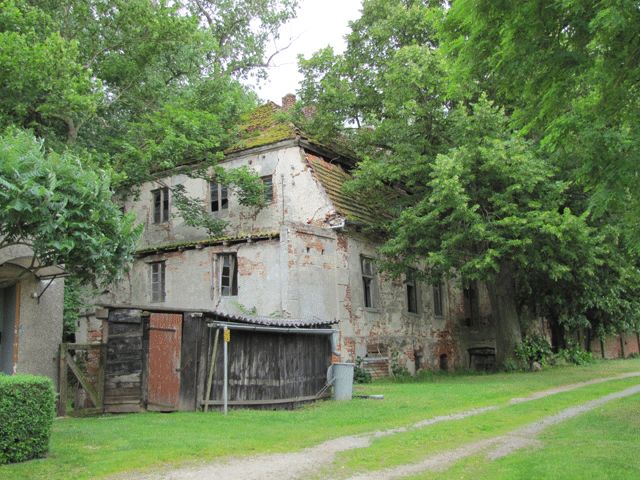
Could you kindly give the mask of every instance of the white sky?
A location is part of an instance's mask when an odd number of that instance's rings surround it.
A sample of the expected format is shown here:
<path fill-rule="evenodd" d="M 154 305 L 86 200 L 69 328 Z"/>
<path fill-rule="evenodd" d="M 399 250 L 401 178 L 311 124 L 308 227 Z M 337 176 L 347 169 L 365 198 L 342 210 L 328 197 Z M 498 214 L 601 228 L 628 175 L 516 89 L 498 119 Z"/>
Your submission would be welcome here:
<path fill-rule="evenodd" d="M 294 39 L 290 47 L 276 56 L 272 61 L 273 67 L 268 69 L 268 79 L 257 86 L 253 85 L 262 100 L 270 100 L 280 105 L 283 96 L 288 93 L 296 93 L 301 77 L 297 69 L 297 55 L 302 54 L 307 58 L 316 51 L 329 45 L 333 46 L 334 50 L 339 53 L 343 51 L 345 47 L 344 37 L 349 31 L 348 22 L 359 18 L 360 12 L 361 0 L 300 0 L 297 17 L 286 24 L 282 27 L 277 45 L 280 49 Z"/>

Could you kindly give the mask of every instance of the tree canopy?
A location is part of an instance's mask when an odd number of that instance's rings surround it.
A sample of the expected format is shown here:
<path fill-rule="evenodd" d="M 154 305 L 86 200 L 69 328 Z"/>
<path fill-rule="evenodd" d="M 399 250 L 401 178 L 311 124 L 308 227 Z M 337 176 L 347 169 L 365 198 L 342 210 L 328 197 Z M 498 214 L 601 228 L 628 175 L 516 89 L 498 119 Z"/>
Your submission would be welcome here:
<path fill-rule="evenodd" d="M 488 284 L 498 328 L 498 357 L 503 361 L 519 340 L 523 306 L 568 326 L 590 326 L 599 331 L 638 328 L 636 316 L 627 313 L 638 305 L 632 292 L 637 292 L 638 258 L 630 239 L 637 234 L 637 218 L 626 211 L 640 199 L 637 187 L 637 123 L 636 25 L 637 9 L 623 3 L 614 7 L 588 2 L 553 2 L 543 9 L 540 2 L 430 2 L 398 0 L 364 0 L 361 18 L 352 23 L 346 51 L 338 56 L 328 48 L 299 63 L 304 80 L 300 91 L 303 103 L 315 105 L 318 113 L 308 124 L 322 135 L 346 138 L 362 159 L 349 186 L 385 213 L 373 227 L 387 239 L 380 250 L 382 267 L 398 275 L 419 264 L 432 282 L 443 275 L 457 275 L 462 281 L 481 280 Z"/>
<path fill-rule="evenodd" d="M 62 265 L 67 273 L 82 281 L 94 283 L 107 284 L 118 277 L 132 257 L 140 231 L 134 224 L 134 217 L 130 214 L 123 214 L 113 202 L 107 173 L 100 170 L 84 168 L 79 159 L 71 153 L 58 154 L 52 152 L 46 155 L 41 143 L 28 133 L 21 131 L 10 131 L 0 137 L 0 246 L 0 250 L 17 245 L 27 245 L 33 253 L 33 266 Z"/>

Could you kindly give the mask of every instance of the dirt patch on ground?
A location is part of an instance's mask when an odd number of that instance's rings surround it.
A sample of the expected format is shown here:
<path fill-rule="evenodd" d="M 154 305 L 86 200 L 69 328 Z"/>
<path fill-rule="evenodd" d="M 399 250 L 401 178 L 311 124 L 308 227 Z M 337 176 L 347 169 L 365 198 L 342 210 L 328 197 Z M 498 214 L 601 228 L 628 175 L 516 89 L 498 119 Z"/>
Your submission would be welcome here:
<path fill-rule="evenodd" d="M 237 458 L 229 458 L 201 465 L 194 465 L 173 470 L 135 475 L 135 478 L 143 480 L 166 480 L 241 479 L 290 480 L 307 477 L 332 463 L 338 453 L 360 448 L 367 448 L 374 439 L 429 426 L 442 422 L 460 420 L 500 408 L 496 405 L 473 409 L 467 411 L 435 417 L 421 421 L 407 427 L 401 427 L 359 435 L 340 437 L 297 452 Z M 635 394 L 640 392 L 639 385 L 563 411 L 505 435 L 476 442 L 430 457 L 419 463 L 363 474 L 351 478 L 356 479 L 395 479 L 429 470 L 439 470 L 447 468 L 456 461 L 489 449 L 489 458 L 498 458 L 518 449 L 536 444 L 535 436 L 547 427 L 568 419 L 615 399 Z M 625 378 L 640 376 L 640 372 L 613 377 L 602 378 L 541 391 L 525 397 L 512 399 L 509 404 L 525 402 L 599 383 Z M 129 479 L 134 477 L 129 474 L 113 478 Z"/>

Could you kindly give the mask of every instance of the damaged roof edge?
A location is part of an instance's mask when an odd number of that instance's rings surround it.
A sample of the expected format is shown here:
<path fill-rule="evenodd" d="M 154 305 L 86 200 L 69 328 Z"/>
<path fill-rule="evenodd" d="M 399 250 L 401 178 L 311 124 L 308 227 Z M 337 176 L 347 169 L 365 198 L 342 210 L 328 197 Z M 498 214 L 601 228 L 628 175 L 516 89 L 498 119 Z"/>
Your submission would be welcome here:
<path fill-rule="evenodd" d="M 250 233 L 233 236 L 214 237 L 201 240 L 179 242 L 148 247 L 140 249 L 135 252 L 135 256 L 143 256 L 163 252 L 192 249 L 198 249 L 214 245 L 229 243 L 237 243 L 276 239 L 280 236 L 279 232 L 259 232 L 255 233 Z"/>
<path fill-rule="evenodd" d="M 299 329 L 314 328 L 324 326 L 335 325 L 340 322 L 335 319 L 330 320 L 321 319 L 316 317 L 308 318 L 290 318 L 237 314 L 231 314 L 214 310 L 171 307 L 159 305 L 136 305 L 120 304 L 98 303 L 97 306 L 110 310 L 139 310 L 143 313 L 178 313 L 198 315 L 199 314 L 207 320 L 222 323 L 230 323 L 271 327 L 275 327 L 292 330 Z"/>

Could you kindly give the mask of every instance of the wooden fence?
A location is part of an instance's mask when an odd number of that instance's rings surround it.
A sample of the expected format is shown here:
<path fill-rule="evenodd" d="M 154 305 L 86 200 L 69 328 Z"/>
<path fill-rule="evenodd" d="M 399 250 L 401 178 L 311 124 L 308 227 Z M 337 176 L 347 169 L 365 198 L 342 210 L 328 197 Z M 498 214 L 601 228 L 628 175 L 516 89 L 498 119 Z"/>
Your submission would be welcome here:
<path fill-rule="evenodd" d="M 69 415 L 82 415 L 96 413 L 102 413 L 103 409 L 105 369 L 106 357 L 106 344 L 85 344 L 61 343 L 59 354 L 59 383 L 60 393 L 58 405 L 58 415 L 62 416 Z"/>

